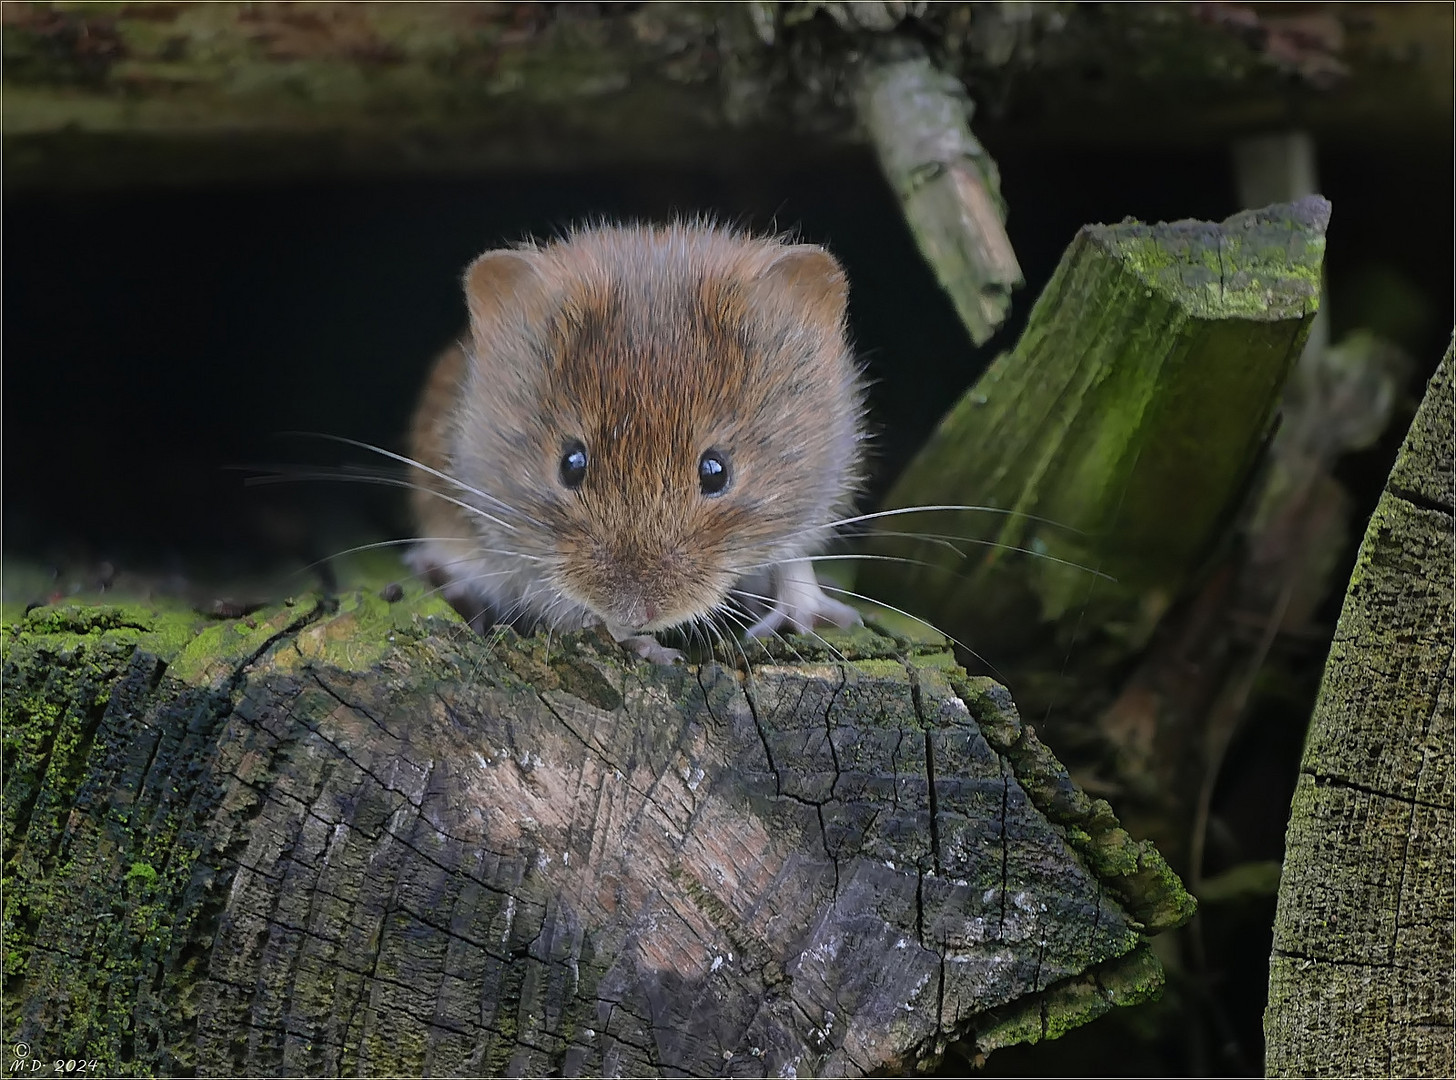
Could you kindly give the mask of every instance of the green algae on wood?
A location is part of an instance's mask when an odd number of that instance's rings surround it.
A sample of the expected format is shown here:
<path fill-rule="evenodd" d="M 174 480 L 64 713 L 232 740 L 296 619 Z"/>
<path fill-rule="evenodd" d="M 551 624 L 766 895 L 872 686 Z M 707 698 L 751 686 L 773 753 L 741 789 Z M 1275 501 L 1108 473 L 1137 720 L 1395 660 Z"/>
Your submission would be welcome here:
<path fill-rule="evenodd" d="M 994 660 L 1031 709 L 1080 696 L 1054 687 L 1064 666 L 1071 680 L 1136 652 L 1221 536 L 1267 437 L 1278 396 L 1316 310 L 1329 204 L 1314 196 L 1296 203 L 1239 214 L 1222 223 L 1090 226 L 1078 233 L 1039 300 L 1014 351 L 999 358 L 945 419 L 885 500 L 888 507 L 969 503 L 989 511 L 900 515 L 876 524 L 906 534 L 886 546 L 922 565 L 866 564 L 867 592 L 895 596 L 898 603 L 975 646 L 994 640 Z M 919 531 L 968 537 L 961 553 L 941 541 L 913 539 Z"/>
<path fill-rule="evenodd" d="M 1291 810 L 1271 955 L 1268 1007 L 1264 1013 L 1267 1076 L 1444 1076 L 1453 1075 L 1452 930 L 1456 901 L 1451 855 L 1456 777 L 1453 767 L 1453 602 L 1453 351 L 1449 349 L 1430 384 L 1363 539 L 1336 629 L 1309 731 Z"/>
<path fill-rule="evenodd" d="M 978 726 L 994 749 L 1010 761 L 1033 803 L 1052 821 L 1064 829 L 1068 843 L 1093 870 L 1128 912 L 1154 933 L 1184 925 L 1196 911 L 1197 904 L 1153 844 L 1145 840 L 1134 840 L 1120 825 L 1109 804 L 1103 799 L 1094 800 L 1078 789 L 1054 755 L 1021 720 L 1006 690 L 986 677 L 967 677 L 959 670 L 949 678 L 959 697 L 970 705 Z"/>
<path fill-rule="evenodd" d="M 476 1073 L 721 1071 L 727 1057 L 762 1069 L 853 1073 L 927 1063 L 989 1010 L 1042 994 L 1070 1002 L 1057 1024 L 1087 1020 L 1112 999 L 1072 990 L 1069 981 L 1137 952 L 1163 921 L 1122 905 L 1094 855 L 1117 822 L 1074 789 L 1051 755 L 1038 755 L 1000 687 L 961 676 L 926 644 L 867 629 L 827 638 L 833 647 L 806 660 L 813 639 L 790 640 L 746 673 L 713 663 L 665 668 L 634 662 L 601 636 L 484 639 L 419 602 L 381 607 L 361 593 L 221 622 L 182 612 L 38 610 L 5 630 L 7 770 L 30 778 L 30 797 L 6 804 L 7 1024 L 39 1047 L 51 1031 L 74 1031 L 111 1073 Z"/>
<path fill-rule="evenodd" d="M 1056 1038 L 1118 1006 L 1134 1005 L 1158 997 L 1163 985 L 1163 968 L 1148 946 L 1142 946 L 1134 952 L 1107 962 L 1087 972 L 1060 982 L 1039 995 L 991 1010 L 973 1019 L 963 1056 L 981 1056 L 1003 1047 L 1021 1043 L 1033 1043 Z"/>

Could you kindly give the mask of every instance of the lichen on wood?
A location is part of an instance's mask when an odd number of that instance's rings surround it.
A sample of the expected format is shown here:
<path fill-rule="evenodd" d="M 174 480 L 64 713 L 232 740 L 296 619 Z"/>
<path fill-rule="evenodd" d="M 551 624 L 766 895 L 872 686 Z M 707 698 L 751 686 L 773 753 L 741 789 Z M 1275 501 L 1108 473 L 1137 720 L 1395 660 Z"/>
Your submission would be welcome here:
<path fill-rule="evenodd" d="M 1335 634 L 1305 748 L 1291 811 L 1271 956 L 1265 1066 L 1268 1076 L 1447 1076 L 1453 1074 L 1452 926 L 1456 916 L 1451 847 L 1456 818 L 1453 812 L 1453 644 L 1456 640 L 1453 588 L 1453 352 L 1449 349 L 1431 383 L 1365 533 Z"/>
<path fill-rule="evenodd" d="M 330 604 L 313 597 L 236 620 L 206 620 L 192 613 L 73 604 L 23 613 L 5 625 L 7 1029 L 41 1049 L 90 1054 L 110 1072 L 624 1074 L 774 1072 L 853 1075 L 932 1062 L 952 1041 L 989 1050 L 1015 1038 L 1050 1037 L 1113 1006 L 1155 993 L 1161 977 L 1145 937 L 1189 918 L 1192 903 L 1154 851 L 1129 840 L 1105 805 L 1081 796 L 992 682 L 968 679 L 931 648 L 870 630 L 828 639 L 847 659 L 756 662 L 749 673 L 712 662 L 667 668 L 631 662 L 606 638 L 482 639 L 455 619 L 418 606 L 418 588 L 405 604 L 353 592 Z"/>

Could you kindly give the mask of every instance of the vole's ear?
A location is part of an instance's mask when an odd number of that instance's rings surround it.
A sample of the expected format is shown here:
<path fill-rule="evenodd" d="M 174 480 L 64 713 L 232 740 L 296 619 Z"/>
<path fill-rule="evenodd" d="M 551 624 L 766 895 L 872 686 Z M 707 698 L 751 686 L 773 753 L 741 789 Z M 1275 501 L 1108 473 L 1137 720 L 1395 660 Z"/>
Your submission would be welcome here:
<path fill-rule="evenodd" d="M 470 317 L 471 330 L 477 341 L 488 341 L 502 333 L 523 332 L 536 325 L 548 314 L 549 300 L 547 284 L 537 265 L 537 253 L 529 250 L 502 249 L 485 252 L 470 263 L 463 276 L 463 285 Z"/>
<path fill-rule="evenodd" d="M 818 329 L 837 335 L 842 332 L 846 316 L 848 287 L 846 275 L 835 258 L 821 246 L 804 244 L 785 246 L 757 281 L 758 294 L 762 302 L 793 315 Z"/>

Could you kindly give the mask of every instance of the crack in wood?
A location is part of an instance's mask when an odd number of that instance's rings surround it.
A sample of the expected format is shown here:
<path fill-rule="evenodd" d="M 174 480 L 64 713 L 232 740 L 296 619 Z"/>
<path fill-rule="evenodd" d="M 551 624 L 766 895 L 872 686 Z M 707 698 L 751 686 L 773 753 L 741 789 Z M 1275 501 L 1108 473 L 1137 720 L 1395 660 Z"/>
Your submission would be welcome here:
<path fill-rule="evenodd" d="M 776 794 L 782 794 L 783 790 L 782 776 L 775 762 L 756 697 L 753 680 L 749 678 L 744 680 L 740 685 L 763 749 L 768 770 L 775 780 Z"/>
<path fill-rule="evenodd" d="M 1436 513 L 1449 518 L 1453 515 L 1453 506 L 1449 503 L 1443 502 L 1424 493 L 1401 486 L 1393 485 L 1388 485 L 1385 490 L 1391 495 L 1418 510 Z"/>
<path fill-rule="evenodd" d="M 1007 826 L 1011 778 L 1009 765 L 1001 759 L 1003 787 L 1000 816 L 1001 858 L 999 896 L 999 935 L 1004 940 L 1007 909 L 1007 896 L 1009 869 L 1009 848 Z"/>
<path fill-rule="evenodd" d="M 1274 946 L 1271 951 L 1274 956 L 1301 961 L 1311 964 L 1328 964 L 1340 967 L 1363 968 L 1382 970 L 1407 970 L 1408 966 L 1389 961 L 1379 962 L 1327 956 L 1318 956 L 1304 951 L 1292 950 Z"/>
<path fill-rule="evenodd" d="M 394 732 L 361 704 L 348 700 L 333 687 L 323 679 L 316 669 L 308 671 L 316 685 L 340 705 L 357 715 L 363 716 L 396 742 L 403 742 L 402 737 Z"/>
<path fill-rule="evenodd" d="M 835 705 L 848 682 L 848 671 L 842 664 L 839 668 L 839 680 L 829 696 L 824 708 L 823 716 L 826 739 L 834 772 L 829 789 L 829 798 L 833 799 L 842 771 L 833 733 L 833 714 Z"/>
<path fill-rule="evenodd" d="M 219 728 L 212 698 L 206 722 L 179 744 L 167 719 L 145 774 L 153 788 L 175 759 L 204 759 L 211 731 L 221 759 L 188 807 L 184 832 L 211 801 L 224 800 L 208 862 L 222 928 L 187 960 L 216 1020 L 183 1032 L 208 1070 L 379 1071 L 405 1053 L 424 1071 L 502 1072 L 513 1061 L 528 1073 L 643 1072 L 651 1067 L 712 1076 L 724 1052 L 737 1051 L 727 1069 L 865 1070 L 882 1067 L 879 1023 L 910 1024 L 913 1045 L 892 1050 L 896 1062 L 929 1037 L 928 1054 L 965 1009 L 980 976 L 962 962 L 1003 953 L 992 927 L 998 839 L 1002 932 L 1017 960 L 1019 993 L 1035 960 L 1035 984 L 1081 960 L 1062 956 L 1063 942 L 1024 941 L 1006 892 L 1049 887 L 1006 852 L 1008 832 L 1044 846 L 1047 826 L 1008 786 L 1005 761 L 989 755 L 966 709 L 947 709 L 941 676 L 924 675 L 918 698 L 903 678 L 870 668 L 765 669 L 751 678 L 633 669 L 645 682 L 609 715 L 512 685 L 468 702 L 433 669 L 416 697 L 396 680 L 328 669 L 301 673 L 291 655 L 277 668 L 264 668 Z M 566 816 L 541 814 L 551 853 L 610 824 L 653 831 L 653 856 L 680 863 L 687 882 L 653 872 L 579 917 L 548 902 L 577 905 L 586 895 L 560 877 L 565 859 L 541 866 L 526 848 L 490 852 L 475 834 L 515 804 L 460 802 L 520 780 L 501 745 L 573 762 L 559 783 L 539 771 L 537 792 Z M 569 873 L 603 879 L 637 865 L 631 842 L 571 858 Z M 682 769 L 702 765 L 710 784 L 678 791 Z M 135 1053 L 168 1061 L 168 1045 L 151 1036 Z M 475 790 L 471 752 L 480 758 L 487 786 Z M 638 770 L 622 784 L 589 777 L 625 774 L 621 761 Z M 710 759 L 722 750 L 731 771 L 721 778 Z M 729 871 L 721 889 L 710 879 L 719 859 Z M 707 963 L 730 948 L 736 956 L 722 970 Z M 398 719 L 427 702 L 409 728 Z M 626 996 L 637 1012 L 605 1004 Z M 188 986 L 169 968 L 166 987 Z"/>
<path fill-rule="evenodd" d="M 1441 810 L 1450 810 L 1449 805 L 1433 802 L 1413 796 L 1409 796 L 1384 790 L 1344 777 L 1321 773 L 1301 768 L 1300 775 L 1309 776 L 1318 787 L 1331 787 L 1357 791 L 1371 796 L 1414 806 L 1421 806 Z"/>
<path fill-rule="evenodd" d="M 625 769 L 609 757 L 603 748 L 589 740 L 574 728 L 543 694 L 538 693 L 539 700 L 565 731 L 578 741 L 588 753 L 598 759 L 611 768 L 627 787 L 644 801 L 657 809 L 667 821 L 676 824 L 674 812 L 657 800 L 651 789 L 642 789 L 630 780 L 631 770 Z M 680 832 L 686 834 L 691 818 L 689 814 L 689 819 L 678 826 Z M 659 775 L 656 782 L 662 780 Z"/>

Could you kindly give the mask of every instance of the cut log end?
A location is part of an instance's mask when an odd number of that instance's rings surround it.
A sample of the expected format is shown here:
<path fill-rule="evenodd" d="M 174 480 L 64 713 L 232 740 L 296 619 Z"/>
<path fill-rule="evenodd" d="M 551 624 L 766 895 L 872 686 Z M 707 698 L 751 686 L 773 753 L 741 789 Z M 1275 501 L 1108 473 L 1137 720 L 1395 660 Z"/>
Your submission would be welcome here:
<path fill-rule="evenodd" d="M 1456 915 L 1456 888 L 1450 855 L 1456 780 L 1451 766 L 1453 693 L 1452 418 L 1452 349 L 1448 349 L 1408 434 L 1361 544 L 1313 714 L 1290 817 L 1274 932 L 1265 1023 L 1267 1076 L 1451 1075 L 1453 1070 L 1452 923 Z"/>
<path fill-rule="evenodd" d="M 915 654 L 890 639 L 862 660 L 849 635 L 831 640 L 842 661 L 666 668 L 636 663 L 598 638 L 483 640 L 457 623 L 360 590 L 333 606 L 303 603 L 196 630 L 198 617 L 132 608 L 40 608 L 4 628 L 7 729 L 24 749 L 8 761 L 7 835 L 6 912 L 12 968 L 6 1002 L 10 1029 L 37 1043 L 64 1028 L 113 1067 L 217 1072 L 724 1073 L 746 1068 L 855 1075 L 928 1061 L 957 1039 L 1004 1046 L 1015 1006 L 1069 1025 L 1097 1015 L 1087 988 L 1109 971 L 1124 971 L 1127 1002 L 1154 991 L 1161 977 L 1142 944 L 1158 925 L 1142 858 L 1104 806 L 1086 799 L 1020 721 L 1003 689 L 947 669 L 944 654 Z M 1165 875 L 1161 902 L 1191 914 L 1175 878 Z"/>

